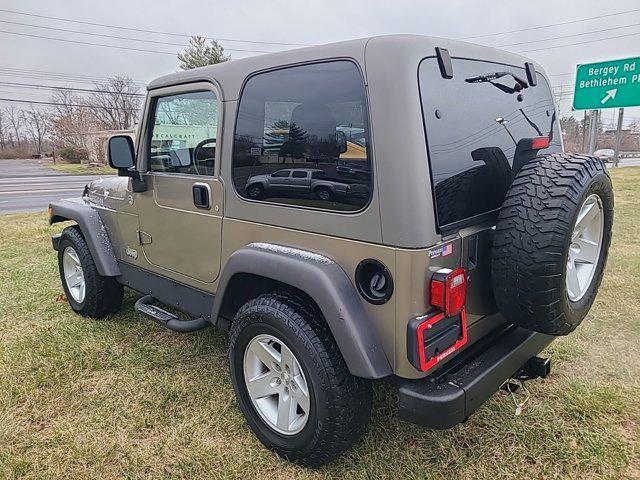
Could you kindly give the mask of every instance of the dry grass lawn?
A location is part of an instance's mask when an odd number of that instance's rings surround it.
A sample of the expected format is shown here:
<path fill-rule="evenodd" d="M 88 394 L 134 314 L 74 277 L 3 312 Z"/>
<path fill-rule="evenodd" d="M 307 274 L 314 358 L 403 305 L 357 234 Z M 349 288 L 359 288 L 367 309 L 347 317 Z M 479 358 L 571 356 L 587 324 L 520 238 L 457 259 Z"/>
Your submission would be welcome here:
<path fill-rule="evenodd" d="M 395 414 L 393 390 L 382 383 L 377 384 L 372 424 L 364 439 L 337 462 L 317 471 L 308 471 L 282 461 L 262 447 L 247 428 L 235 402 L 227 368 L 225 334 L 211 330 L 189 335 L 174 334 L 134 314 L 134 294 L 128 294 L 123 312 L 102 321 L 92 321 L 73 314 L 66 303 L 57 300 L 62 291 L 44 214 L 0 216 L 0 478 L 331 478 L 499 479 L 504 478 L 640 478 L 640 167 L 615 170 L 616 212 L 614 239 L 607 271 L 597 302 L 582 327 L 575 334 L 554 343 L 547 352 L 555 361 L 552 377 L 529 385 L 532 397 L 522 416 L 516 417 L 511 399 L 498 393 L 466 423 L 446 432 L 427 431 L 398 420 Z"/>

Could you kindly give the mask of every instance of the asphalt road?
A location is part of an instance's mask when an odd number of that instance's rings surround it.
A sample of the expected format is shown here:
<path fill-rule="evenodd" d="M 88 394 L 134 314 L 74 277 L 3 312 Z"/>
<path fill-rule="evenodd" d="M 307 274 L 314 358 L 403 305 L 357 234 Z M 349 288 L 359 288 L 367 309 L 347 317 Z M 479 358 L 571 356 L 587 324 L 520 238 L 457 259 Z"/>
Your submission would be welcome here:
<path fill-rule="evenodd" d="M 65 175 L 51 170 L 41 165 L 39 161 L 29 160 L 0 160 L 0 214 L 24 212 L 30 212 L 46 210 L 50 202 L 59 199 L 80 196 L 86 184 L 99 176 L 87 176 Z"/>
<path fill-rule="evenodd" d="M 46 210 L 50 202 L 59 199 L 80 196 L 86 184 L 100 176 L 88 176 L 66 175 L 52 170 L 42 165 L 40 161 L 28 159 L 18 160 L 0 160 L 0 214 L 41 211 Z M 621 159 L 620 167 L 633 166 L 640 166 L 640 158 Z M 608 164 L 609 168 L 613 168 L 612 164 Z"/>

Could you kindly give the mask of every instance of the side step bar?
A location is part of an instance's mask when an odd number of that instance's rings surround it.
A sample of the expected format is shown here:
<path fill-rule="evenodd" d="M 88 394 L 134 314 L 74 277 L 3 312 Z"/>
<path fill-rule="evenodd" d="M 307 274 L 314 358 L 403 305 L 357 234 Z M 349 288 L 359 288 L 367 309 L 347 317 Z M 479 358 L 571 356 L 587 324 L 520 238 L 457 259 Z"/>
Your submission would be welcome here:
<path fill-rule="evenodd" d="M 180 333 L 186 333 L 199 331 L 212 325 L 206 318 L 201 317 L 191 320 L 182 320 L 175 315 L 153 304 L 155 298 L 151 295 L 145 295 L 138 300 L 135 304 L 135 310 L 142 315 L 147 317 L 158 323 L 168 329 Z"/>

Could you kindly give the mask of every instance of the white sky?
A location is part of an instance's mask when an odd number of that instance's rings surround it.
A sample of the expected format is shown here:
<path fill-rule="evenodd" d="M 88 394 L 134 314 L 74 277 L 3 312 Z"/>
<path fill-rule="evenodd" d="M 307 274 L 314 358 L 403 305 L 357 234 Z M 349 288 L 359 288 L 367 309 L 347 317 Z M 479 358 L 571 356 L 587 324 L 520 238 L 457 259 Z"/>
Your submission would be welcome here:
<path fill-rule="evenodd" d="M 315 1 L 255 0 L 187 0 L 182 2 L 161 0 L 112 0 L 105 2 L 37 0 L 0 0 L 0 9 L 143 29 L 186 34 L 202 34 L 210 37 L 273 42 L 316 44 L 380 34 L 411 33 L 458 38 L 516 30 L 616 13 L 640 8 L 639 0 L 616 0 L 605 2 L 594 0 L 539 0 L 535 2 L 450 0 L 446 2 L 422 0 L 319 0 Z M 161 51 L 174 53 L 180 50 L 179 46 L 161 44 L 157 42 L 186 43 L 185 38 L 79 24 L 21 15 L 0 11 L 0 82 L 15 82 L 92 88 L 91 83 L 80 83 L 78 77 L 66 82 L 43 75 L 16 76 L 15 68 L 98 77 L 125 74 L 142 83 L 177 69 L 175 55 L 121 50 L 97 46 L 81 45 L 5 33 L 10 32 Z M 576 64 L 611 59 L 640 56 L 640 11 L 565 25 L 469 40 L 474 42 L 519 51 L 593 40 L 598 42 L 525 53 L 545 66 L 555 86 L 565 85 L 565 92 L 571 92 Z M 51 92 L 0 84 L 0 97 L 33 100 L 47 100 Z M 256 54 L 229 50 L 234 49 L 275 51 L 293 47 L 222 41 L 232 57 L 239 58 Z M 12 22 L 149 40 L 145 43 L 50 30 L 7 22 Z M 512 44 L 575 34 L 584 35 L 519 45 Z M 615 118 L 617 110 L 604 110 L 605 125 Z M 627 119 L 640 119 L 640 108 L 627 110 Z M 559 105 L 563 115 L 571 109 L 567 99 Z M 629 35 L 621 38 L 606 37 Z"/>

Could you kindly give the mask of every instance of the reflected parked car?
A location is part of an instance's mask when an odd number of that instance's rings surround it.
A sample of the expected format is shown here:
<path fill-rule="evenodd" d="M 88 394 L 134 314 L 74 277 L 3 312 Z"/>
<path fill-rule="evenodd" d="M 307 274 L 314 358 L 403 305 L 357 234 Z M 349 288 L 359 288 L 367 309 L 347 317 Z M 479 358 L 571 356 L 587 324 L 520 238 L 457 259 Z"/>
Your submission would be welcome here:
<path fill-rule="evenodd" d="M 265 194 L 269 192 L 273 193 L 277 192 L 284 193 L 288 192 L 295 193 L 311 193 L 321 200 L 327 201 L 332 199 L 336 196 L 346 196 L 352 193 L 352 185 L 334 180 L 327 177 L 325 172 L 318 169 L 296 168 L 294 169 L 285 169 L 279 170 L 270 174 L 263 174 L 250 177 L 247 181 L 245 189 L 249 197 L 255 199 L 262 198 Z"/>

